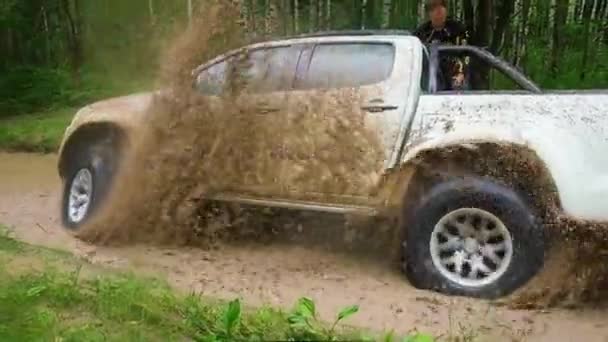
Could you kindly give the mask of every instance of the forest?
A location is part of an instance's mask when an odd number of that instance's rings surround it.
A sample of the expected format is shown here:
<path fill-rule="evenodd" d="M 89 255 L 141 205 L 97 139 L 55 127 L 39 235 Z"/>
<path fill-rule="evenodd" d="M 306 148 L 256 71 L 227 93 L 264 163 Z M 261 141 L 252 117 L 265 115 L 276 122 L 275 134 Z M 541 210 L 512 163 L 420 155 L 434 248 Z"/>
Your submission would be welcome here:
<path fill-rule="evenodd" d="M 159 64 L 161 53 L 170 44 L 172 37 L 186 27 L 198 10 L 205 10 L 208 0 L 94 0 L 0 0 L 0 118 L 43 111 L 49 108 L 75 106 L 97 99 L 152 87 Z M 486 48 L 518 67 L 542 87 L 548 89 L 575 89 L 608 88 L 608 0 L 449 0 L 449 15 L 463 22 L 472 34 L 470 43 Z M 241 21 L 251 37 L 277 37 L 324 30 L 359 29 L 400 29 L 412 31 L 425 20 L 424 0 L 224 0 L 234 2 L 241 8 Z"/>

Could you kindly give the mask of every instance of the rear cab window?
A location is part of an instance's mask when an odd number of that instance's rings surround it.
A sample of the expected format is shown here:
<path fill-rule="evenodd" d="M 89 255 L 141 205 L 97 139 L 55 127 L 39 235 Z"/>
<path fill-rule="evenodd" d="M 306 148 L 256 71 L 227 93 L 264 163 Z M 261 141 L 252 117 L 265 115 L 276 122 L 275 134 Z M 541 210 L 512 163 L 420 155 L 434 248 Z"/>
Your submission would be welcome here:
<path fill-rule="evenodd" d="M 392 43 L 369 42 L 337 42 L 333 43 L 323 43 L 315 45 L 306 74 L 297 81 L 296 89 L 325 89 L 368 86 L 382 82 L 391 76 L 395 60 L 395 47 Z"/>

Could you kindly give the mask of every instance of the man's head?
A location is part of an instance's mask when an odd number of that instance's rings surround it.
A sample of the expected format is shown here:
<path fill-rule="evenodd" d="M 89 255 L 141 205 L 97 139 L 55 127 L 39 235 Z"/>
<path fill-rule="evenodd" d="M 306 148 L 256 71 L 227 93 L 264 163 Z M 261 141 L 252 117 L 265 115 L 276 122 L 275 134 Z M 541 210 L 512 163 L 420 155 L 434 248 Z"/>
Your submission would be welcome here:
<path fill-rule="evenodd" d="M 428 14 L 431 21 L 433 27 L 438 28 L 442 28 L 445 24 L 447 17 L 447 0 L 428 0 L 426 3 L 426 10 Z"/>

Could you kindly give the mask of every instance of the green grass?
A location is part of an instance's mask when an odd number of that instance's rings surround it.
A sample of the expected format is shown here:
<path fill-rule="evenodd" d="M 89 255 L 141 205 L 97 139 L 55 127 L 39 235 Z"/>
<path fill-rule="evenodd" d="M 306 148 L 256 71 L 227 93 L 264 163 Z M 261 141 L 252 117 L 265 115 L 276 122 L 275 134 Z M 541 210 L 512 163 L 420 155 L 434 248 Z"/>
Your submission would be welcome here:
<path fill-rule="evenodd" d="M 314 301 L 306 298 L 300 299 L 291 312 L 284 312 L 271 308 L 244 308 L 239 300 L 227 302 L 206 298 L 193 294 L 186 296 L 175 293 L 163 282 L 115 272 L 95 267 L 66 253 L 32 246 L 16 241 L 9 237 L 6 230 L 0 226 L 0 341 L 224 341 L 257 341 L 280 340 L 286 341 L 377 340 L 359 330 L 343 326 L 342 322 L 359 310 L 357 306 L 348 307 L 336 314 L 336 322 L 325 323 L 318 320 Z M 398 339 L 389 334 L 381 338 L 386 341 L 431 342 L 432 337 L 421 335 Z"/>
<path fill-rule="evenodd" d="M 0 119 L 0 150 L 10 151 L 31 152 L 41 152 L 46 153 L 56 151 L 61 141 L 64 131 L 69 124 L 77 109 L 67 107 L 33 114 L 16 116 L 8 119 Z"/>

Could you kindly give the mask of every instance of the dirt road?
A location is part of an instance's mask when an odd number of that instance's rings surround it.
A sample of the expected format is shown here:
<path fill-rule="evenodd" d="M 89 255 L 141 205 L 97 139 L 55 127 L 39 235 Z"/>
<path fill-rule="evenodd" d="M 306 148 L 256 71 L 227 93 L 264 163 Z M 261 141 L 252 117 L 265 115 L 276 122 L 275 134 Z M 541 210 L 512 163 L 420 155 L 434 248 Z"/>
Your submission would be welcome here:
<path fill-rule="evenodd" d="M 329 318 L 341 307 L 355 303 L 361 305 L 361 311 L 350 323 L 374 329 L 394 329 L 404 333 L 414 328 L 441 334 L 465 334 L 472 330 L 489 335 L 488 340 L 564 341 L 608 341 L 608 312 L 591 310 L 579 311 L 564 311 L 558 310 L 547 312 L 515 311 L 497 307 L 484 302 L 451 298 L 413 289 L 397 270 L 375 262 L 346 257 L 325 251 L 307 249 L 291 245 L 272 245 L 226 246 L 216 250 L 158 248 L 149 246 L 132 246 L 125 248 L 94 247 L 75 240 L 61 228 L 58 216 L 60 183 L 55 168 L 55 155 L 44 156 L 21 154 L 0 154 L 0 222 L 10 226 L 18 238 L 30 243 L 65 249 L 87 258 L 94 263 L 165 277 L 171 284 L 181 289 L 199 291 L 206 295 L 230 299 L 240 296 L 253 305 L 271 304 L 288 308 L 299 297 L 305 295 L 317 300 L 322 316 Z"/>

